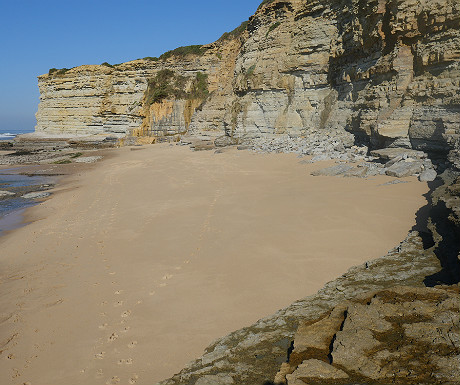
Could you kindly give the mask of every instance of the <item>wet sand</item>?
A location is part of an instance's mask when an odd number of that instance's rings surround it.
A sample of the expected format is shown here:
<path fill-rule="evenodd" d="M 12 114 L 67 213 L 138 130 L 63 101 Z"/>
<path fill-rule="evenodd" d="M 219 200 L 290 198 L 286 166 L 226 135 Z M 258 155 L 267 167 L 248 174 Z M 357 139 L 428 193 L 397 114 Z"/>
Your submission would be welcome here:
<path fill-rule="evenodd" d="M 151 384 L 175 374 L 189 361 L 199 356 L 213 340 L 234 330 L 246 326 L 302 297 L 312 294 L 352 266 L 383 255 L 402 240 L 415 223 L 416 211 L 427 203 L 422 195 L 428 191 L 427 185 L 411 177 L 401 184 L 381 185 L 394 178 L 378 177 L 368 179 L 310 176 L 311 171 L 326 164 L 303 165 L 293 154 L 259 154 L 233 149 L 217 155 L 213 151 L 191 152 L 187 147 L 157 145 L 111 150 L 110 155 L 96 165 L 74 174 L 56 188 L 52 198 L 28 210 L 26 220 L 33 222 L 0 238 L 0 383 L 42 385 L 65 384 Z"/>

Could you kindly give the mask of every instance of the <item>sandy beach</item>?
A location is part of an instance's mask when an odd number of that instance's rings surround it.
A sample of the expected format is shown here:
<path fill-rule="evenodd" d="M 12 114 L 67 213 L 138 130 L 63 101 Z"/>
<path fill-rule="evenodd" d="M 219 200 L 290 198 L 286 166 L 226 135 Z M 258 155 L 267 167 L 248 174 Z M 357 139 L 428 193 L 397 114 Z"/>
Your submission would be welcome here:
<path fill-rule="evenodd" d="M 298 299 L 314 293 L 330 280 L 342 274 L 350 267 L 383 255 L 401 241 L 415 224 L 417 210 L 426 204 L 427 185 L 414 177 L 404 179 L 405 183 L 383 185 L 394 178 L 383 176 L 367 179 L 311 176 L 310 172 L 329 163 L 302 164 L 294 154 L 258 154 L 230 149 L 218 154 L 212 151 L 192 152 L 188 147 L 157 145 L 107 150 L 108 156 L 94 166 L 83 168 L 61 182 L 50 199 L 26 211 L 26 220 L 32 223 L 0 238 L 0 383 L 41 385 L 68 384 L 152 384 L 176 373 L 215 339 L 272 313 Z"/>

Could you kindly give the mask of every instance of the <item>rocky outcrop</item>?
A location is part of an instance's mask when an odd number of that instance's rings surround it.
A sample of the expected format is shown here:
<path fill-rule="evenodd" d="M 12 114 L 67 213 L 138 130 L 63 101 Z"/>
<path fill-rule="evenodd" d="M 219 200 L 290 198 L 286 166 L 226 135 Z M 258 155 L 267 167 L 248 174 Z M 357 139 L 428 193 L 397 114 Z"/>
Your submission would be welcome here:
<path fill-rule="evenodd" d="M 314 322 L 303 322 L 299 327 L 294 338 L 293 349 L 287 362 L 282 365 L 275 378 L 277 384 L 299 385 L 323 383 L 346 384 L 369 383 L 422 384 L 456 384 L 460 378 L 460 322 L 459 315 L 460 299 L 458 287 L 418 288 L 399 286 L 379 291 L 366 293 L 340 304 L 324 317 Z"/>
<path fill-rule="evenodd" d="M 115 66 L 83 66 L 38 77 L 41 99 L 37 116 L 37 132 L 48 134 L 99 134 L 121 136 L 127 135 L 177 139 L 186 136 L 188 140 L 213 141 L 224 134 L 233 144 L 260 137 L 266 138 L 284 134 L 291 136 L 304 136 L 310 131 L 340 132 L 344 130 L 353 133 L 357 140 L 375 147 L 405 147 L 429 152 L 430 157 L 445 157 L 450 150 L 450 161 L 458 166 L 460 128 L 460 5 L 454 0 L 328 0 L 276 0 L 264 2 L 253 16 L 234 33 L 228 34 L 216 42 L 200 48 L 199 52 L 183 55 L 167 55 L 159 60 L 139 60 Z M 159 71 L 171 70 L 182 92 L 169 94 L 153 103 L 148 103 L 148 90 Z M 190 95 L 196 73 L 205 73 L 208 92 L 197 100 Z"/>

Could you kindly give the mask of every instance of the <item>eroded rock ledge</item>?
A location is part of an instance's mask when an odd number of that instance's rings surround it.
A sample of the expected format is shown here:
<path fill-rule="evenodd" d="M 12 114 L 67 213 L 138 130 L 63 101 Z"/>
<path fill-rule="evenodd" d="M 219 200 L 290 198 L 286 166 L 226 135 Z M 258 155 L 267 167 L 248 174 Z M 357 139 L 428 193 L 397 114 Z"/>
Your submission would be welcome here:
<path fill-rule="evenodd" d="M 460 299 L 458 286 L 447 286 L 435 288 L 419 288 L 398 286 L 393 288 L 363 294 L 338 305 L 325 317 L 313 323 L 304 322 L 299 326 L 294 339 L 294 348 L 287 363 L 282 364 L 281 369 L 275 377 L 275 383 L 293 385 L 318 384 L 394 383 L 399 384 L 456 384 L 460 376 Z"/>

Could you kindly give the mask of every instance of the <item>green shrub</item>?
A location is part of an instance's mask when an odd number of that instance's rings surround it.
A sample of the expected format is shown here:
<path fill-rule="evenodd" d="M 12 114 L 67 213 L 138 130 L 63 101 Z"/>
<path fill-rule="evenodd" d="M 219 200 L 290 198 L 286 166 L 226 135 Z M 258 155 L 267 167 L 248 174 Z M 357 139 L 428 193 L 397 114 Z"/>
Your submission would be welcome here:
<path fill-rule="evenodd" d="M 75 153 L 74 153 L 70 155 L 70 158 L 77 158 L 83 155 L 83 153 L 79 152 Z"/>
<path fill-rule="evenodd" d="M 249 22 L 250 21 L 246 21 L 242 23 L 239 26 L 230 32 L 225 32 L 218 40 L 218 41 L 229 40 L 236 38 L 242 34 L 246 29 Z"/>
<path fill-rule="evenodd" d="M 191 90 L 190 92 L 187 96 L 188 98 L 197 99 L 206 99 L 209 94 L 208 85 L 208 75 L 200 72 L 198 72 L 192 84 Z"/>
<path fill-rule="evenodd" d="M 65 68 L 60 69 L 52 68 L 51 68 L 48 73 L 49 76 L 57 76 L 65 74 L 66 72 L 70 70 L 71 69 Z"/>
<path fill-rule="evenodd" d="M 157 57 L 144 57 L 143 60 L 153 61 L 157 61 L 160 59 Z"/>
<path fill-rule="evenodd" d="M 192 82 L 190 91 L 186 92 L 185 90 L 187 82 L 187 78 L 183 76 L 175 74 L 173 70 L 167 69 L 159 70 L 154 78 L 149 80 L 147 89 L 145 95 L 145 104 L 149 105 L 160 102 L 169 97 L 173 97 L 176 99 L 204 99 L 209 95 L 208 86 L 208 75 L 198 72 Z"/>
<path fill-rule="evenodd" d="M 201 56 L 206 52 L 207 48 L 205 48 L 201 45 L 189 45 L 191 46 L 187 46 L 179 47 L 173 50 L 168 51 L 159 56 L 160 61 L 161 60 L 165 60 L 173 56 L 178 57 L 183 57 L 187 55 L 196 55 Z"/>
<path fill-rule="evenodd" d="M 158 71 L 154 78 L 149 80 L 145 98 L 145 103 L 149 105 L 159 102 L 164 99 L 171 96 L 179 96 L 178 87 L 174 85 L 179 81 L 179 76 L 176 77 L 174 71 L 167 69 L 163 69 Z"/>
<path fill-rule="evenodd" d="M 268 36 L 270 32 L 271 32 L 278 27 L 281 23 L 278 21 L 274 23 L 270 25 L 270 26 L 266 34 L 266 38 Z"/>
<path fill-rule="evenodd" d="M 246 72 L 247 77 L 248 76 L 252 76 L 254 73 L 255 67 L 257 66 L 253 65 L 251 66 L 250 66 Z"/>
<path fill-rule="evenodd" d="M 115 67 L 107 62 L 105 62 L 100 65 L 104 66 L 109 67 L 111 68 L 113 68 Z"/>

